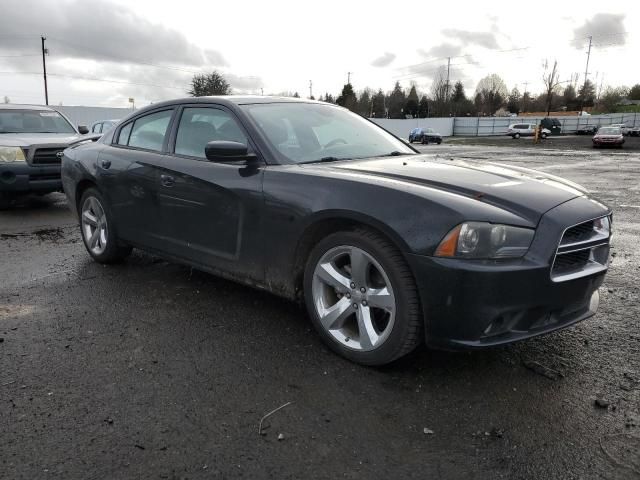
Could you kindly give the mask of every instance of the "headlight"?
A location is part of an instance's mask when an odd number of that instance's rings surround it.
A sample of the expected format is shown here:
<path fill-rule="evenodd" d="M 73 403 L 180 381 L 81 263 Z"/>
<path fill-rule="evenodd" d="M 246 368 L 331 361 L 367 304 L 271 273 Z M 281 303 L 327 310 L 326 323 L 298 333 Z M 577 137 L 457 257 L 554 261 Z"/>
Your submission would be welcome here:
<path fill-rule="evenodd" d="M 447 234 L 436 249 L 435 255 L 441 257 L 453 257 L 483 259 L 516 258 L 524 256 L 530 247 L 535 231 L 532 229 L 480 222 L 466 222 L 457 226 Z"/>
<path fill-rule="evenodd" d="M 22 161 L 22 162 L 26 161 L 23 150 L 19 147 L 0 146 L 0 162 L 15 162 Z"/>

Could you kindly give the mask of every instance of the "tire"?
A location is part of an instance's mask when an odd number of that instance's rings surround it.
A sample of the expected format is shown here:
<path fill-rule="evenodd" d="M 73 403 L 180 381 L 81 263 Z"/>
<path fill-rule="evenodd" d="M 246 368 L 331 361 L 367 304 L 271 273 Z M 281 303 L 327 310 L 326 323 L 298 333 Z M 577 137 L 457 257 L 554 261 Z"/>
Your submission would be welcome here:
<path fill-rule="evenodd" d="M 364 228 L 332 234 L 320 241 L 310 253 L 304 273 L 304 293 L 305 303 L 313 324 L 323 340 L 333 351 L 356 363 L 372 366 L 387 364 L 411 352 L 422 342 L 423 323 L 418 293 L 414 278 L 400 251 L 386 239 Z"/>
<path fill-rule="evenodd" d="M 413 142 L 413 140 L 410 136 L 409 138 L 409 143 L 412 144 Z"/>
<path fill-rule="evenodd" d="M 423 137 L 421 141 L 422 144 L 424 145 L 428 145 L 429 141 L 428 143 L 428 139 Z"/>
<path fill-rule="evenodd" d="M 83 194 L 78 205 L 79 218 L 83 242 L 90 256 L 99 263 L 108 264 L 120 262 L 131 253 L 132 247 L 120 245 L 111 213 L 107 203 L 99 191 L 94 188 L 89 188 Z"/>
<path fill-rule="evenodd" d="M 520 138 L 520 134 L 519 133 L 515 133 L 513 136 L 514 139 L 518 139 Z"/>
<path fill-rule="evenodd" d="M 541 138 L 545 139 L 548 138 L 548 134 L 543 132 L 541 135 Z"/>
<path fill-rule="evenodd" d="M 442 140 L 438 140 L 437 143 L 439 146 L 442 142 Z"/>

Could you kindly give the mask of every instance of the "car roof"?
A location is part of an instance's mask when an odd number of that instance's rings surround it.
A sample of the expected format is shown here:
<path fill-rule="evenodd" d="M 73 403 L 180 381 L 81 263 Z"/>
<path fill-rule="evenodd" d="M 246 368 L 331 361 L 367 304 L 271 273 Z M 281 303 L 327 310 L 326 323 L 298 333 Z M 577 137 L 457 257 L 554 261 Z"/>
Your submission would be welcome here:
<path fill-rule="evenodd" d="M 153 104 L 136 111 L 135 114 L 160 107 L 181 104 L 192 103 L 190 104 L 201 103 L 205 104 L 212 103 L 229 106 L 255 104 L 286 103 L 309 103 L 333 106 L 337 107 L 337 105 L 313 100 L 289 97 L 273 96 L 245 95 L 222 95 L 218 96 L 208 96 L 194 97 L 178 98 Z"/>
<path fill-rule="evenodd" d="M 53 111 L 57 111 L 50 107 L 41 105 L 37 105 L 5 104 L 0 104 L 0 110 L 36 110 L 40 111 L 44 110 Z"/>

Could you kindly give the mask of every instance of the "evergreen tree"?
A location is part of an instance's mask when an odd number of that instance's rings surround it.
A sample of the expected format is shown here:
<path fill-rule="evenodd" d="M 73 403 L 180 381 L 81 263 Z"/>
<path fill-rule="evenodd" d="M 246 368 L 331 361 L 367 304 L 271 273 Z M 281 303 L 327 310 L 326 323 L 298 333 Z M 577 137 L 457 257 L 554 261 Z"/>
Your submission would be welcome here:
<path fill-rule="evenodd" d="M 565 88 L 563 92 L 563 96 L 562 97 L 564 105 L 568 111 L 576 110 L 579 108 L 577 100 L 577 96 L 575 88 L 573 85 L 569 84 Z"/>
<path fill-rule="evenodd" d="M 628 97 L 631 100 L 640 100 L 640 84 L 636 84 L 630 89 Z"/>
<path fill-rule="evenodd" d="M 426 95 L 423 95 L 420 100 L 418 114 L 419 118 L 427 118 L 429 114 L 429 103 Z"/>
<path fill-rule="evenodd" d="M 455 103 L 460 103 L 466 100 L 467 100 L 464 88 L 464 86 L 461 81 L 457 81 L 454 86 L 453 92 L 451 97 L 451 101 Z"/>
<path fill-rule="evenodd" d="M 593 107 L 595 99 L 595 94 L 596 90 L 594 84 L 589 79 L 580 87 L 578 94 L 578 101 L 582 107 Z"/>
<path fill-rule="evenodd" d="M 385 95 L 380 88 L 377 93 L 373 96 L 372 101 L 372 109 L 373 117 L 378 118 L 386 118 L 387 115 L 385 106 L 386 104 L 385 99 Z"/>
<path fill-rule="evenodd" d="M 296 91 L 293 96 L 295 98 L 300 98 L 300 97 L 297 91 Z"/>
<path fill-rule="evenodd" d="M 403 112 L 405 105 L 406 101 L 406 97 L 404 92 L 401 87 L 399 82 L 396 82 L 393 90 L 389 96 L 388 107 L 388 112 L 389 118 L 405 118 Z"/>
<path fill-rule="evenodd" d="M 337 104 L 346 108 L 352 111 L 357 111 L 358 104 L 356 95 L 351 84 L 349 82 L 343 86 L 342 94 L 335 100 Z"/>
<path fill-rule="evenodd" d="M 358 101 L 357 113 L 366 118 L 370 117 L 372 112 L 371 113 L 372 107 L 372 100 L 370 88 L 366 88 L 360 95 Z"/>
<path fill-rule="evenodd" d="M 416 89 L 415 85 L 412 85 L 404 107 L 404 113 L 410 115 L 414 118 L 418 116 L 419 104 L 419 98 Z"/>
<path fill-rule="evenodd" d="M 507 110 L 511 113 L 519 114 L 520 108 L 521 96 L 519 91 L 517 87 L 514 87 L 511 92 L 508 98 L 507 105 Z"/>

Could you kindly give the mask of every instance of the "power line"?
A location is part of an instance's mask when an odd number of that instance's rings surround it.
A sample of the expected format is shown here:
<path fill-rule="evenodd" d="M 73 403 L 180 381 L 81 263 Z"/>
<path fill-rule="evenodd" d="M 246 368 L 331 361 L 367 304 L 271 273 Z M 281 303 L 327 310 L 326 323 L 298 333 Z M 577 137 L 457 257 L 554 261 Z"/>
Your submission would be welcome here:
<path fill-rule="evenodd" d="M 180 87 L 147 83 L 122 81 L 118 80 L 113 80 L 94 77 L 79 76 L 73 75 L 60 74 L 48 72 L 47 75 L 57 77 L 81 80 L 105 82 L 109 83 L 124 84 L 140 86 L 149 86 L 153 87 L 180 90 L 185 91 L 184 87 Z M 42 72 L 18 72 L 0 71 L 0 74 L 7 75 L 42 75 Z"/>

